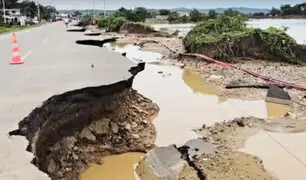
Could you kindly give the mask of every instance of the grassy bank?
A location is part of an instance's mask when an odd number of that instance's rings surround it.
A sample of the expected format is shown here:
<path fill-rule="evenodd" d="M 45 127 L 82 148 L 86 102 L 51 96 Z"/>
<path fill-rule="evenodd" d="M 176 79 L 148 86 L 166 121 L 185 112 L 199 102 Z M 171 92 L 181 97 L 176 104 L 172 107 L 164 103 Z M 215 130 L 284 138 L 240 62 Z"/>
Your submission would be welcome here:
<path fill-rule="evenodd" d="M 266 30 L 247 28 L 243 18 L 239 17 L 233 17 L 221 16 L 217 18 L 200 23 L 191 30 L 184 39 L 184 44 L 187 51 L 205 54 L 211 57 L 226 61 L 230 61 L 237 57 L 249 57 L 259 59 L 273 60 L 294 63 L 301 61 L 305 61 L 306 50 L 306 46 L 298 45 L 294 39 L 287 34 L 284 30 L 275 28 L 270 28 Z"/>
<path fill-rule="evenodd" d="M 11 33 L 9 32 L 14 32 L 22 30 L 31 28 L 39 26 L 40 25 L 35 25 L 31 26 L 0 26 L 0 34 Z"/>

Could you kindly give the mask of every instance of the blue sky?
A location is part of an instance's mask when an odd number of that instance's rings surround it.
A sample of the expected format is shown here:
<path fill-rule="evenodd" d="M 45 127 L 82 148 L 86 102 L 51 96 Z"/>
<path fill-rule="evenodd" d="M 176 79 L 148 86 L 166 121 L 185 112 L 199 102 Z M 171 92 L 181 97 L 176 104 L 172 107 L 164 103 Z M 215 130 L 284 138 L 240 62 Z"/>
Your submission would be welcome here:
<path fill-rule="evenodd" d="M 106 0 L 106 9 L 117 9 L 120 7 L 132 8 L 141 6 L 149 8 L 175 8 L 179 7 L 194 8 L 201 8 L 206 9 L 215 8 L 240 7 L 263 8 L 279 7 L 282 4 L 293 4 L 306 2 L 302 0 L 243 0 Z M 93 0 L 39 0 L 40 3 L 44 4 L 48 4 L 50 3 L 55 6 L 59 9 L 84 9 L 93 8 Z M 96 8 L 99 9 L 103 9 L 103 0 L 95 0 Z"/>

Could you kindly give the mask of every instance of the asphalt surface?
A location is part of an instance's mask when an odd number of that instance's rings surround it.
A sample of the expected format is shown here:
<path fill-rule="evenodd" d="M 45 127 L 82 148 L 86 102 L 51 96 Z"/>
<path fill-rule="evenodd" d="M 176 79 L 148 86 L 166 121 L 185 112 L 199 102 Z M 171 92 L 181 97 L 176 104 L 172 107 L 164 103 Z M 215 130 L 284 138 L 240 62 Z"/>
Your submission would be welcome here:
<path fill-rule="evenodd" d="M 0 97 L 1 101 L 0 106 L 0 162 L 0 180 L 38 180 L 49 179 L 47 175 L 39 171 L 35 166 L 29 163 L 34 156 L 30 153 L 26 152 L 27 140 L 23 137 L 8 137 L 8 132 L 17 128 L 19 121 L 25 117 L 36 107 L 41 105 L 41 103 L 53 95 L 69 91 L 86 87 L 90 87 L 113 83 L 130 77 L 131 75 L 127 69 L 136 64 L 117 53 L 113 53 L 99 47 L 78 45 L 74 42 L 79 39 L 84 39 L 83 33 L 77 32 L 66 32 L 66 27 L 60 22 L 50 24 L 16 33 L 21 57 L 25 64 L 19 65 L 9 65 L 12 55 L 12 34 L 0 35 Z"/>

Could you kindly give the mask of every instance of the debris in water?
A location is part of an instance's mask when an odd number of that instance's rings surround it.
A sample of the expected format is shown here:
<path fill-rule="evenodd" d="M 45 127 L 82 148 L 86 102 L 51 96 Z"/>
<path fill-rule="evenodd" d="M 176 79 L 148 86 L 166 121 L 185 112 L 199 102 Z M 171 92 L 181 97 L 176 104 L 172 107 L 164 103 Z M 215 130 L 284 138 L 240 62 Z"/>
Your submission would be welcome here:
<path fill-rule="evenodd" d="M 269 89 L 267 94 L 266 101 L 276 103 L 288 105 L 291 103 L 291 98 L 288 93 L 289 92 L 287 92 L 280 88 L 274 85 L 270 85 Z"/>

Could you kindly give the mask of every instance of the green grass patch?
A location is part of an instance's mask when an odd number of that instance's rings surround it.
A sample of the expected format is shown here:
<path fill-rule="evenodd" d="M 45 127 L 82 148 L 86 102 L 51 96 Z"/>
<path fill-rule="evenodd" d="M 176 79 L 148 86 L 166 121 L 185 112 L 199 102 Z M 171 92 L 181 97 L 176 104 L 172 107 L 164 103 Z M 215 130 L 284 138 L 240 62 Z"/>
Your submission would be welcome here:
<path fill-rule="evenodd" d="M 38 25 L 33 25 L 31 26 L 0 26 L 0 34 L 11 33 L 9 32 L 14 32 L 22 30 L 31 28 L 40 26 Z"/>
<path fill-rule="evenodd" d="M 243 18 L 238 16 L 239 17 L 220 16 L 215 19 L 211 19 L 200 23 L 191 30 L 186 36 L 183 41 L 185 48 L 188 52 L 194 52 L 198 53 L 210 51 L 214 57 L 221 60 L 230 61 L 235 57 L 242 56 L 246 54 L 255 57 L 258 55 L 258 51 L 263 56 L 282 61 L 293 63 L 300 60 L 295 51 L 297 49 L 306 49 L 298 45 L 294 39 L 287 34 L 284 30 L 271 27 L 266 30 L 247 28 Z"/>

